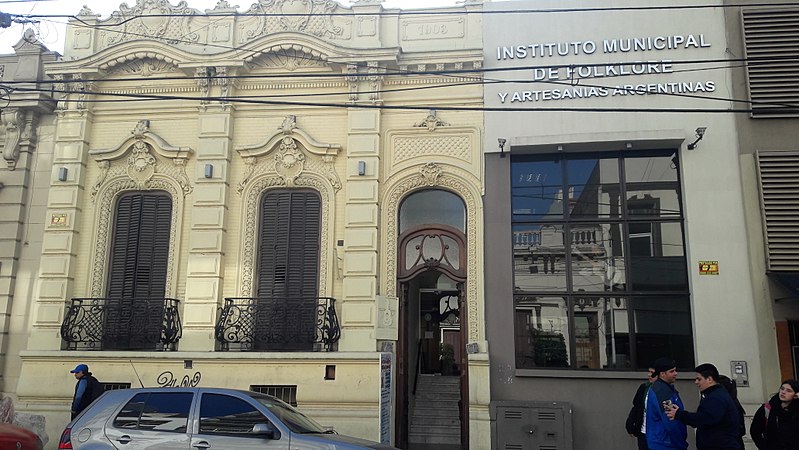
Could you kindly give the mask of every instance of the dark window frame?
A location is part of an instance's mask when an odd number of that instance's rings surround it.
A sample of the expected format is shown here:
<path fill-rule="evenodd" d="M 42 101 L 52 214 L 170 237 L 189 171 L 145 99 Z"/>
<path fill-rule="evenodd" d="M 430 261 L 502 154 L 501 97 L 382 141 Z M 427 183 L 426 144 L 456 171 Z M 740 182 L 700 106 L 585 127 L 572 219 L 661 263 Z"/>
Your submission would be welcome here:
<path fill-rule="evenodd" d="M 674 190 L 679 210 L 676 215 L 672 210 L 664 216 L 633 214 L 628 206 L 627 186 L 633 184 L 636 192 L 646 185 L 639 182 L 631 182 L 626 179 L 625 160 L 650 157 L 670 157 L 678 152 L 674 149 L 653 149 L 633 152 L 596 152 L 536 155 L 513 155 L 510 167 L 510 197 L 513 202 L 515 188 L 527 189 L 531 186 L 516 186 L 514 169 L 519 163 L 548 162 L 560 163 L 560 192 L 569 192 L 570 185 L 574 185 L 569 178 L 568 161 L 582 159 L 616 159 L 618 166 L 619 205 L 618 215 L 589 217 L 584 214 L 578 217 L 571 217 L 567 199 L 561 199 L 563 207 L 560 215 L 544 214 L 516 214 L 512 205 L 511 210 L 511 229 L 527 226 L 560 226 L 564 242 L 565 290 L 516 290 L 516 269 L 512 272 L 514 291 L 514 329 L 521 324 L 516 311 L 529 310 L 530 306 L 519 307 L 518 303 L 532 296 L 564 299 L 565 303 L 568 336 L 566 344 L 569 354 L 567 370 L 586 369 L 577 367 L 575 321 L 578 300 L 593 299 L 597 301 L 619 299 L 626 304 L 627 311 L 630 367 L 616 367 L 615 361 L 609 361 L 608 366 L 586 370 L 614 371 L 646 368 L 651 362 L 638 357 L 637 346 L 636 313 L 640 313 L 636 303 L 645 304 L 642 298 L 667 300 L 679 298 L 686 303 L 690 327 L 691 299 L 688 282 L 689 270 L 686 250 L 683 201 L 679 166 L 675 162 L 676 181 L 653 181 L 651 186 L 661 189 L 666 188 Z M 575 226 L 598 225 L 602 224 L 619 225 L 621 229 L 625 272 L 624 290 L 582 292 L 575 289 L 572 259 L 575 249 L 571 240 L 571 232 Z M 629 225 L 651 223 L 651 237 L 652 243 L 661 233 L 660 228 L 666 224 L 680 224 L 682 255 L 685 279 L 684 289 L 670 290 L 633 290 L 630 266 L 633 258 L 630 252 L 631 243 Z M 681 369 L 693 368 L 695 356 L 693 345 L 694 330 L 690 328 L 688 337 L 691 346 L 690 361 L 678 362 Z M 554 369 L 559 367 L 519 367 L 518 352 L 515 360 L 517 368 Z M 514 346 L 518 347 L 519 330 L 514 330 Z M 511 255 L 513 268 L 517 263 L 515 255 Z M 630 204 L 639 203 L 642 199 L 634 199 Z M 666 355 L 647 355 L 648 358 Z"/>
<path fill-rule="evenodd" d="M 207 392 L 200 395 L 199 403 L 198 434 L 205 435 L 251 438 L 254 436 L 250 433 L 252 426 L 246 429 L 242 427 L 241 431 L 210 431 L 203 428 L 208 422 L 208 417 L 204 417 L 203 410 L 207 398 L 210 402 L 213 399 L 222 398 L 240 403 L 249 406 L 251 409 L 250 413 L 256 413 L 262 417 L 264 421 L 253 421 L 252 425 L 259 423 L 271 424 L 272 422 L 259 408 L 252 403 L 244 399 L 228 394 Z M 231 417 L 229 416 L 215 416 L 218 417 Z M 230 419 L 232 422 L 236 419 Z"/>
<path fill-rule="evenodd" d="M 143 392 L 133 396 L 114 417 L 112 424 L 114 428 L 122 430 L 136 430 L 144 432 L 171 433 L 176 433 L 185 434 L 188 430 L 189 422 L 194 400 L 194 393 L 190 392 Z M 164 430 L 148 428 L 142 428 L 141 423 L 142 419 L 145 415 L 145 411 L 151 399 L 155 396 L 183 396 L 189 398 L 188 406 L 185 412 L 185 416 L 186 422 L 182 430 Z M 139 409 L 135 427 L 122 427 L 117 424 L 119 416 L 125 409 L 130 404 L 136 399 L 144 396 L 144 400 L 141 403 L 141 408 Z"/>

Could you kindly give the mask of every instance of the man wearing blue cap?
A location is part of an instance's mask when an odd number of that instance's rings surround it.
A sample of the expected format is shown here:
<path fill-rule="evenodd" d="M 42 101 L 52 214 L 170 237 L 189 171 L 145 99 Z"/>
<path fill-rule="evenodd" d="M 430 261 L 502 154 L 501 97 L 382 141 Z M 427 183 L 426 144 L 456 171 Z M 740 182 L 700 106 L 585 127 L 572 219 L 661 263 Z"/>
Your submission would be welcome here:
<path fill-rule="evenodd" d="M 92 374 L 86 364 L 79 364 L 69 373 L 73 373 L 77 381 L 74 395 L 71 407 L 71 419 L 73 419 L 97 398 L 103 393 L 103 386 Z"/>

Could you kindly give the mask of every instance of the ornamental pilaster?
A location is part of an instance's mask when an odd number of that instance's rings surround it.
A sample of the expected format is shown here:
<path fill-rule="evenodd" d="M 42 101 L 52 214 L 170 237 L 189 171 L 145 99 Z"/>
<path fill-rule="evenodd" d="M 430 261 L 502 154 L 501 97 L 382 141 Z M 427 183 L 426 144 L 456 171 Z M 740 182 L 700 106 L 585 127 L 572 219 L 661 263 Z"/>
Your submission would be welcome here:
<path fill-rule="evenodd" d="M 344 228 L 344 245 L 341 249 L 343 285 L 343 292 L 341 300 L 341 318 L 342 338 L 339 344 L 340 351 L 375 351 L 377 346 L 376 326 L 374 318 L 378 316 L 378 272 L 378 264 L 379 226 L 379 190 L 381 142 L 380 134 L 381 114 L 380 109 L 362 109 L 353 107 L 348 110 L 348 129 L 346 198 Z"/>
<path fill-rule="evenodd" d="M 189 256 L 187 269 L 185 297 L 183 304 L 184 329 L 179 348 L 184 351 L 214 351 L 215 345 L 212 332 L 217 309 L 222 306 L 225 259 L 223 244 L 228 238 L 227 231 L 230 220 L 228 207 L 230 203 L 232 179 L 230 169 L 234 126 L 233 113 L 235 108 L 226 102 L 204 102 L 198 115 L 199 130 L 196 157 L 191 175 L 194 189 L 191 199 L 191 220 L 188 241 Z M 228 80 L 210 78 L 208 88 L 226 89 Z M 214 75 L 225 75 L 224 68 L 215 68 Z"/>
<path fill-rule="evenodd" d="M 81 213 L 85 210 L 86 171 L 89 151 L 89 138 L 94 120 L 93 115 L 85 101 L 87 96 L 70 93 L 62 93 L 55 130 L 54 151 L 44 228 L 41 259 L 32 316 L 33 320 L 28 349 L 52 350 L 61 348 L 59 333 L 66 302 L 72 297 L 80 295 L 75 285 L 76 253 L 81 236 L 78 226 Z M 66 84 L 89 91 L 90 85 L 81 77 L 75 77 Z"/>

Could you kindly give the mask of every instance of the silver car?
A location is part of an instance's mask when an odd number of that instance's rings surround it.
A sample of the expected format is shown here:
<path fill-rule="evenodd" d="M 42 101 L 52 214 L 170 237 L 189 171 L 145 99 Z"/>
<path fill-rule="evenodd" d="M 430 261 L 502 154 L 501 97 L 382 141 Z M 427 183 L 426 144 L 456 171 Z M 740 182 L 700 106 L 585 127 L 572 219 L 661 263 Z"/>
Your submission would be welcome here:
<path fill-rule="evenodd" d="M 392 449 L 393 447 L 357 438 L 344 436 L 324 428 L 289 405 L 271 396 L 247 391 L 210 388 L 144 388 L 107 391 L 70 423 L 64 431 L 58 449 L 93 450 L 105 449 L 134 450 L 210 450 L 263 449 L 304 450 L 331 449 L 343 450 L 366 449 Z"/>

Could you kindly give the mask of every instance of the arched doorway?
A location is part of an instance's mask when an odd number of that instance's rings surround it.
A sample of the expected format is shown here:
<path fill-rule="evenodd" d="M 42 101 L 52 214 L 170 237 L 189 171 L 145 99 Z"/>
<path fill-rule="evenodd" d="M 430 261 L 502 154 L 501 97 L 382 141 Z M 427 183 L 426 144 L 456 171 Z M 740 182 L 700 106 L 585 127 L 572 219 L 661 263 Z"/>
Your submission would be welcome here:
<path fill-rule="evenodd" d="M 417 443 L 429 440 L 425 433 L 443 440 L 436 441 L 436 448 L 465 448 L 464 443 L 468 441 L 468 371 L 465 345 L 467 340 L 465 294 L 467 256 L 465 231 L 466 217 L 465 205 L 457 195 L 445 190 L 430 189 L 416 192 L 407 197 L 400 207 L 397 277 L 400 306 L 399 317 L 397 416 L 396 444 L 402 448 L 415 448 Z"/>

